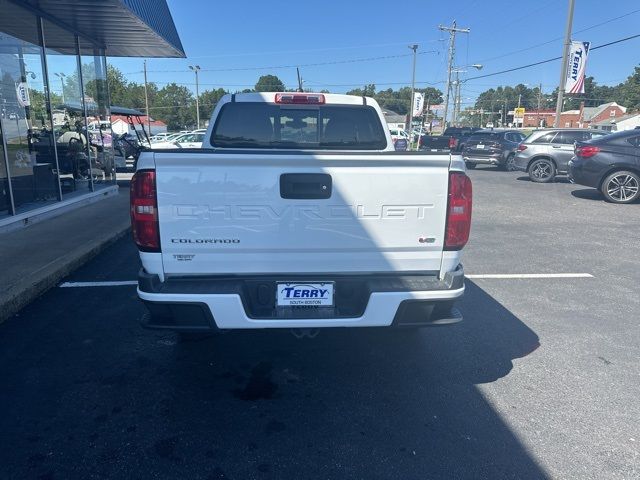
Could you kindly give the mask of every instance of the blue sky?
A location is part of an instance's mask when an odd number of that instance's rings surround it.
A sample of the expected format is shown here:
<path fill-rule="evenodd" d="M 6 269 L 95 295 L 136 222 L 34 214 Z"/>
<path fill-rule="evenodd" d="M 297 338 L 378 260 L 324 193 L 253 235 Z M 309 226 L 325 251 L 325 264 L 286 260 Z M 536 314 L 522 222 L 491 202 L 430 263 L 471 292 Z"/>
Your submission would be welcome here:
<path fill-rule="evenodd" d="M 404 2 L 331 0 L 312 2 L 237 0 L 231 3 L 206 0 L 167 0 L 188 57 L 187 59 L 148 59 L 149 80 L 162 85 L 173 81 L 194 88 L 194 77 L 187 65 L 198 64 L 202 69 L 200 76 L 201 90 L 220 87 L 233 91 L 253 86 L 260 75 L 270 73 L 279 76 L 288 87 L 296 87 L 296 73 L 294 67 L 253 69 L 257 67 L 300 65 L 305 87 L 342 92 L 369 83 L 375 83 L 378 89 L 408 85 L 411 81 L 411 58 L 408 43 L 420 44 L 416 78 L 418 85 L 432 85 L 443 89 L 446 72 L 447 35 L 437 29 L 438 24 L 450 24 L 455 18 L 461 27 L 470 27 L 471 33 L 458 36 L 456 65 L 483 64 L 482 74 L 489 73 L 557 56 L 561 53 L 567 8 L 567 0 L 429 0 Z M 575 40 L 591 41 L 593 46 L 640 33 L 640 11 L 612 21 L 607 21 L 640 9 L 639 0 L 576 0 L 573 31 Z M 592 52 L 586 72 L 602 84 L 616 84 L 624 80 L 640 62 L 640 38 Z M 494 77 L 468 81 L 464 86 L 465 104 L 486 88 L 523 83 L 533 86 L 542 83 L 544 91 L 551 91 L 558 85 L 559 61 L 545 65 Z M 142 82 L 142 59 L 113 59 L 109 62 L 126 72 L 129 79 Z M 370 57 L 401 57 L 367 61 L 353 61 Z"/>

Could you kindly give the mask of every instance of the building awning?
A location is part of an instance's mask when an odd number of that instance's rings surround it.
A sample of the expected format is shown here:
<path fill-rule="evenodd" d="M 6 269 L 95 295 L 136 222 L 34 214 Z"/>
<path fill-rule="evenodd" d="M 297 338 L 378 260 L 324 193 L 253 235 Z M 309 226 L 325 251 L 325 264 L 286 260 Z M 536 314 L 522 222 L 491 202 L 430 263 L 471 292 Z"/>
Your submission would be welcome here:
<path fill-rule="evenodd" d="M 119 57 L 169 57 L 182 58 L 186 56 L 170 12 L 166 0 L 9 0 L 35 13 L 63 29 L 51 28 L 49 32 L 45 32 L 47 47 L 66 53 L 75 49 L 72 37 L 63 30 L 70 30 L 81 37 L 81 48 L 86 49 L 89 41 L 99 48 L 104 48 L 106 56 Z M 15 17 L 21 14 L 26 17 L 26 10 L 13 8 L 10 14 L 4 10 L 0 24 L 0 30 L 22 39 L 32 41 L 28 38 L 24 38 L 25 32 L 12 27 L 29 20 Z"/>

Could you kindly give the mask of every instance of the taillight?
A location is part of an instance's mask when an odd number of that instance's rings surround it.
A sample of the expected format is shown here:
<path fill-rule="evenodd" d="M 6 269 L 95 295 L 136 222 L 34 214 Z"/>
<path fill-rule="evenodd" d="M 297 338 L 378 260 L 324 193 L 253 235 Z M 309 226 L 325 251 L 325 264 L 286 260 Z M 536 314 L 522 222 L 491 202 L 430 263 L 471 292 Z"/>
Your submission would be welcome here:
<path fill-rule="evenodd" d="M 275 103 L 282 104 L 325 104 L 325 96 L 322 94 L 308 94 L 286 93 L 277 93 L 275 97 Z"/>
<path fill-rule="evenodd" d="M 130 208 L 132 229 L 134 240 L 140 250 L 147 252 L 160 252 L 160 241 L 157 208 L 156 185 L 156 175 L 155 171 L 149 170 L 140 170 L 134 174 L 131 181 L 130 188 Z"/>
<path fill-rule="evenodd" d="M 453 137 L 450 137 L 449 140 L 449 149 L 455 149 L 457 144 L 457 140 Z"/>
<path fill-rule="evenodd" d="M 588 158 L 594 156 L 602 150 L 596 146 L 586 145 L 581 146 L 575 146 L 575 155 L 582 158 Z"/>
<path fill-rule="evenodd" d="M 464 173 L 458 172 L 451 172 L 449 176 L 449 185 L 446 226 L 444 250 L 460 250 L 465 246 L 469 238 L 471 223 L 472 201 L 472 184 L 470 179 Z"/>
<path fill-rule="evenodd" d="M 523 151 L 527 149 L 527 146 L 523 144 L 519 144 L 517 148 L 518 151 Z"/>

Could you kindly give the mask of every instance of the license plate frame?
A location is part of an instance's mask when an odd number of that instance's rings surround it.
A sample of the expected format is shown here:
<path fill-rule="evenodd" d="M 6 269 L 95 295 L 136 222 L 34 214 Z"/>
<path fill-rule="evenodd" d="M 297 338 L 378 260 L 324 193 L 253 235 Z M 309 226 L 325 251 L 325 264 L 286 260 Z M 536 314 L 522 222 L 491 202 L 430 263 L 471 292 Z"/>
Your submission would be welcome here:
<path fill-rule="evenodd" d="M 306 307 L 335 307 L 335 282 L 331 281 L 304 281 L 300 282 L 290 281 L 284 281 L 280 282 L 276 282 L 276 308 Z M 304 292 L 308 292 L 306 296 L 302 296 Z M 314 297 L 312 292 L 317 292 Z M 298 296 L 294 295 L 298 292 Z"/>

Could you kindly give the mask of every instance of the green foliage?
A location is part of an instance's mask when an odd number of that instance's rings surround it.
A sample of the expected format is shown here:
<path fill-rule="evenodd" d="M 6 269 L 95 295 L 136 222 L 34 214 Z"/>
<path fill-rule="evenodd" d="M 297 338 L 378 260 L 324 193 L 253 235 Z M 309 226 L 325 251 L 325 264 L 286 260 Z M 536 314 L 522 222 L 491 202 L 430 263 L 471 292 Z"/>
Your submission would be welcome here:
<path fill-rule="evenodd" d="M 403 87 L 398 90 L 394 90 L 390 88 L 386 90 L 376 91 L 376 86 L 373 84 L 365 85 L 363 89 L 358 88 L 347 92 L 347 94 L 360 96 L 364 95 L 372 97 L 379 103 L 381 107 L 398 113 L 403 115 L 408 114 L 411 95 L 411 87 Z M 421 92 L 425 97 L 425 106 L 439 104 L 443 101 L 443 95 L 441 91 L 431 86 L 426 88 L 416 88 L 415 92 Z"/>
<path fill-rule="evenodd" d="M 157 97 L 153 105 L 150 109 L 151 117 L 162 119 L 167 125 L 169 130 L 177 130 L 189 128 L 194 126 L 196 122 L 195 107 L 195 100 L 192 93 L 187 87 L 179 85 L 175 83 L 170 83 L 158 91 Z"/>
<path fill-rule="evenodd" d="M 632 111 L 640 109 L 640 66 L 636 66 L 633 74 L 629 76 L 625 82 L 613 86 L 599 85 L 592 76 L 585 77 L 585 94 L 575 96 L 565 96 L 563 110 L 578 110 L 582 102 L 588 107 L 598 106 L 604 103 L 615 102 L 626 107 Z M 551 92 L 539 95 L 539 87 L 530 88 L 521 84 L 514 87 L 507 86 L 488 89 L 478 96 L 475 105 L 476 109 L 484 109 L 487 114 L 498 111 L 503 108 L 512 109 L 518 104 L 518 95 L 521 95 L 521 105 L 528 110 L 536 110 L 538 106 L 538 99 L 540 99 L 540 109 L 554 108 L 558 92 L 557 88 Z"/>
<path fill-rule="evenodd" d="M 277 76 L 273 75 L 264 75 L 259 78 L 254 88 L 256 92 L 284 92 L 285 88 L 284 84 Z"/>
<path fill-rule="evenodd" d="M 199 101 L 200 105 L 200 115 L 202 120 L 208 120 L 211 116 L 216 105 L 224 95 L 228 92 L 221 88 L 213 90 L 207 90 L 201 93 Z"/>
<path fill-rule="evenodd" d="M 640 66 L 636 66 L 632 75 L 628 77 L 628 78 L 621 88 L 621 103 L 625 106 L 632 109 L 640 109 Z"/>

